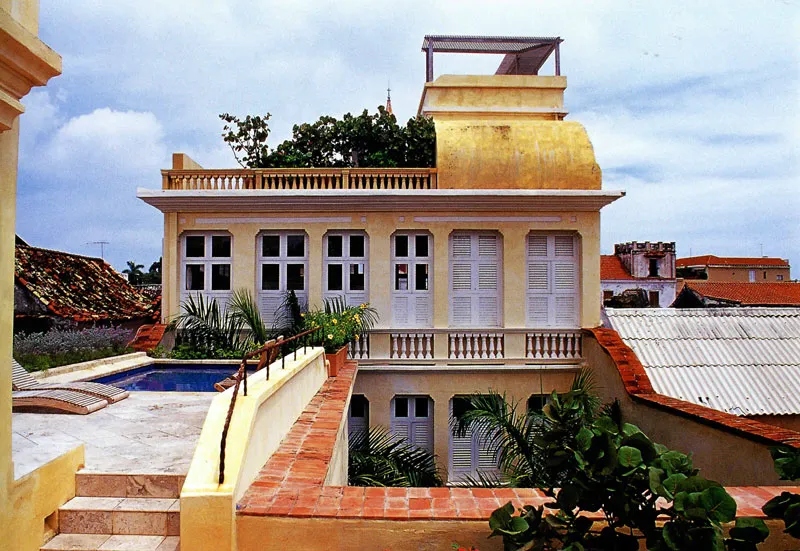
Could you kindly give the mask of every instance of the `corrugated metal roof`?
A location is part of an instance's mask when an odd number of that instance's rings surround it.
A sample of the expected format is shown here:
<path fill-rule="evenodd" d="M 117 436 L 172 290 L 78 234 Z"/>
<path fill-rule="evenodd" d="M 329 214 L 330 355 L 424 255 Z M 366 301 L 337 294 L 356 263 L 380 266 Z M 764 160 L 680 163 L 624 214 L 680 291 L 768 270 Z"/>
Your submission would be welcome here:
<path fill-rule="evenodd" d="M 605 309 L 611 326 L 634 351 L 646 370 L 655 390 L 662 394 L 738 415 L 771 415 L 800 414 L 800 308 L 734 308 L 673 309 Z"/>

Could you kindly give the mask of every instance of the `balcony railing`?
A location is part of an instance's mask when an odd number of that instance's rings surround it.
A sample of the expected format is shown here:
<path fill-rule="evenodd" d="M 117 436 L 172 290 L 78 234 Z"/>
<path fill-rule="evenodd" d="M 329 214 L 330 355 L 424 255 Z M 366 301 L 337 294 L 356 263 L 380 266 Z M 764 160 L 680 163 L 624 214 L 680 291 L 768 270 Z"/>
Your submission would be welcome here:
<path fill-rule="evenodd" d="M 162 190 L 211 190 L 215 191 L 232 190 L 428 190 L 437 188 L 437 169 L 433 168 L 342 168 L 320 169 L 311 168 L 307 169 L 236 169 L 162 170 Z"/>
<path fill-rule="evenodd" d="M 442 328 L 438 329 L 383 329 L 373 330 L 366 339 L 351 344 L 350 357 L 361 361 L 363 366 L 390 364 L 449 365 L 469 365 L 478 360 L 486 361 L 490 364 L 506 364 L 515 365 L 548 363 L 559 364 L 574 364 L 582 358 L 581 329 L 466 329 Z"/>

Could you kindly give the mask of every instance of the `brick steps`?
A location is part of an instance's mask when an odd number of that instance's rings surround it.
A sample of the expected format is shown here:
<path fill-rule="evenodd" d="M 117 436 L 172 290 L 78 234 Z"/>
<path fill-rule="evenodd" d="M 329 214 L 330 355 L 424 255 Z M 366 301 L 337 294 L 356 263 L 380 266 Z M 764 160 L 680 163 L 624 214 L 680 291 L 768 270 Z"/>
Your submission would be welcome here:
<path fill-rule="evenodd" d="M 163 338 L 166 328 L 164 324 L 157 323 L 143 325 L 139 328 L 134 338 L 129 345 L 136 351 L 151 351 L 156 348 Z"/>
<path fill-rule="evenodd" d="M 158 474 L 120 474 L 82 471 L 76 474 L 76 497 L 59 508 L 58 515 L 59 534 L 40 548 L 43 551 L 59 550 L 108 551 L 116 550 L 171 551 L 179 550 L 180 519 L 180 490 L 184 479 L 184 475 Z"/>

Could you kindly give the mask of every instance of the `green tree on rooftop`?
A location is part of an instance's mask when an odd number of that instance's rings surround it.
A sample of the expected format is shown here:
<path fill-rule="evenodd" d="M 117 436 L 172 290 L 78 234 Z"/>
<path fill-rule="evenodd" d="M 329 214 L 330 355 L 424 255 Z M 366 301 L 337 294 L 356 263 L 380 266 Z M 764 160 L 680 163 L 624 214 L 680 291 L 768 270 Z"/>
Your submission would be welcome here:
<path fill-rule="evenodd" d="M 370 114 L 366 109 L 359 115 L 346 114 L 340 119 L 329 116 L 321 116 L 316 122 L 299 124 L 293 127 L 292 138 L 281 143 L 276 147 L 270 148 L 267 142 L 270 131 L 268 124 L 271 115 L 238 117 L 227 113 L 218 116 L 224 121 L 222 138 L 231 148 L 238 163 L 245 168 L 333 168 L 366 167 L 422 168 L 435 166 L 435 131 L 432 119 L 420 116 L 409 119 L 405 126 L 398 125 L 396 117 L 380 105 L 376 113 Z"/>

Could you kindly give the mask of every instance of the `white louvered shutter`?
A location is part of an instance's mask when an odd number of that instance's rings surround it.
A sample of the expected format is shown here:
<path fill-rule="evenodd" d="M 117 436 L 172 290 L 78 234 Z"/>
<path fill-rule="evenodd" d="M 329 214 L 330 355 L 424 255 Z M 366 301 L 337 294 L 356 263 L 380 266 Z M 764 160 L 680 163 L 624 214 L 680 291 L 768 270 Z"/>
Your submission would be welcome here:
<path fill-rule="evenodd" d="M 409 325 L 408 306 L 409 297 L 398 293 L 393 296 L 392 304 L 393 326 L 396 327 L 405 327 Z"/>
<path fill-rule="evenodd" d="M 432 326 L 433 277 L 432 270 L 432 237 L 424 233 L 401 233 L 392 237 L 391 295 L 393 328 L 428 328 Z M 397 265 L 406 265 L 407 284 L 405 289 L 398 289 L 396 283 Z M 407 250 L 405 256 L 397 256 L 396 245 L 396 237 L 407 237 Z M 417 240 L 424 237 L 427 241 L 427 246 L 424 251 L 417 251 Z M 418 288 L 418 273 L 427 273 L 427 281 Z M 424 276 L 421 281 L 425 281 Z"/>
<path fill-rule="evenodd" d="M 410 440 L 410 424 L 408 418 L 401 418 L 393 417 L 391 425 L 391 433 L 398 439 L 402 439 L 408 441 Z"/>
<path fill-rule="evenodd" d="M 463 475 L 469 475 L 473 473 L 472 459 L 473 453 L 472 437 L 470 433 L 462 437 L 456 436 L 451 436 L 450 455 L 450 469 L 449 478 L 451 482 L 456 482 L 462 479 Z"/>
<path fill-rule="evenodd" d="M 432 426 L 428 419 L 432 420 L 432 418 L 422 418 L 420 419 L 415 419 L 411 424 L 411 441 L 416 446 L 427 450 L 433 453 Z"/>
<path fill-rule="evenodd" d="M 432 323 L 432 318 L 431 297 L 429 292 L 424 295 L 418 295 L 414 297 L 415 315 L 415 325 L 422 328 L 429 327 Z"/>
<path fill-rule="evenodd" d="M 491 327 L 500 325 L 500 303 L 501 275 L 499 259 L 500 240 L 497 235 L 479 234 L 457 234 L 452 237 L 451 254 L 451 325 L 455 327 Z"/>
<path fill-rule="evenodd" d="M 554 235 L 532 234 L 528 236 L 527 257 L 527 292 L 526 300 L 527 326 L 534 328 L 575 328 L 579 326 L 579 282 L 577 240 L 573 235 Z"/>

